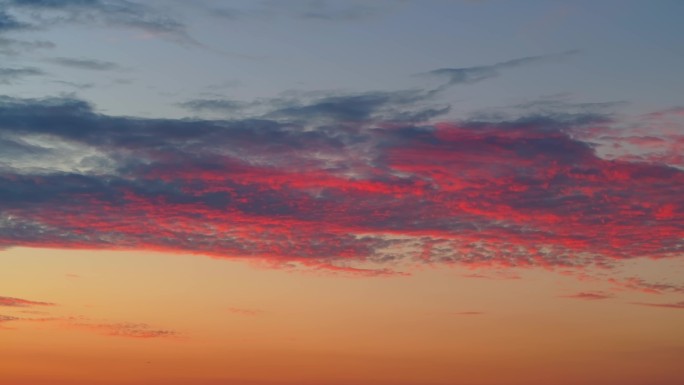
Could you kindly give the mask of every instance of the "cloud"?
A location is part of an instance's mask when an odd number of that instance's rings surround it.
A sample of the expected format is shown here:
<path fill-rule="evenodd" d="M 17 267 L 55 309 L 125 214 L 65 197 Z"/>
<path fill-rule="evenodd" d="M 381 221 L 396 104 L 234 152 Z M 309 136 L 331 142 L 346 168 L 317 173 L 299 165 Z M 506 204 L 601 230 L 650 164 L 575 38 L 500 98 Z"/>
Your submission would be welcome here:
<path fill-rule="evenodd" d="M 54 303 L 34 301 L 19 298 L 7 297 L 0 297 L 0 306 L 5 307 L 21 307 L 44 306 L 55 306 Z"/>
<path fill-rule="evenodd" d="M 111 62 L 107 61 L 103 61 L 88 59 L 79 59 L 60 57 L 51 59 L 50 61 L 61 66 L 70 67 L 78 69 L 92 70 L 97 71 L 105 71 L 116 70 L 121 68 L 118 64 Z"/>
<path fill-rule="evenodd" d="M 176 331 L 164 329 L 156 329 L 147 324 L 141 323 L 82 323 L 76 322 L 69 325 L 72 327 L 83 330 L 91 331 L 108 336 L 141 339 L 166 338 L 176 337 L 179 335 Z"/>
<path fill-rule="evenodd" d="M 684 285 L 678 285 L 666 283 L 653 283 L 637 277 L 629 277 L 624 279 L 610 278 L 607 281 L 619 287 L 651 294 L 660 294 L 668 292 L 671 293 L 684 293 Z M 655 215 L 659 217 L 661 216 L 658 211 Z"/>
<path fill-rule="evenodd" d="M 574 294 L 562 296 L 565 298 L 570 298 L 593 301 L 594 300 L 599 300 L 608 299 L 613 297 L 613 295 L 607 293 L 599 292 L 582 292 Z"/>
<path fill-rule="evenodd" d="M 8 322 L 17 320 L 20 318 L 11 316 L 4 315 L 0 315 L 0 323 Z"/>
<path fill-rule="evenodd" d="M 296 0 L 284 4 L 279 1 L 266 1 L 259 3 L 254 8 L 252 3 L 249 8 L 231 7 L 222 6 L 218 7 L 210 7 L 212 15 L 235 21 L 247 19 L 262 19 L 267 20 L 278 17 L 285 17 L 302 21 L 339 22 L 355 22 L 375 19 L 391 12 L 399 6 L 401 2 L 380 0 L 372 2 L 349 1 L 342 3 L 323 0 L 310 1 L 306 0 Z"/>
<path fill-rule="evenodd" d="M 265 99 L 259 99 L 247 102 L 228 99 L 194 99 L 179 104 L 183 107 L 198 112 L 209 111 L 223 113 L 227 116 L 257 116 L 263 119 L 304 123 L 306 124 L 341 123 L 365 124 L 376 121 L 387 123 L 392 122 L 425 122 L 444 114 L 450 110 L 450 106 L 436 106 L 431 103 L 436 92 L 417 90 L 400 90 L 388 92 L 377 91 L 348 94 L 315 92 L 310 95 L 299 95 Z"/>
<path fill-rule="evenodd" d="M 23 52 L 36 50 L 37 49 L 50 49 L 55 47 L 54 43 L 47 41 L 40 40 L 30 41 L 26 41 L 15 39 L 0 37 L 0 54 L 9 56 L 13 55 L 17 55 Z"/>
<path fill-rule="evenodd" d="M 456 315 L 473 316 L 478 315 L 482 315 L 486 313 L 479 311 L 462 311 L 460 312 L 454 312 L 449 314 Z"/>
<path fill-rule="evenodd" d="M 488 79 L 499 76 L 501 71 L 533 64 L 542 63 L 554 60 L 559 60 L 578 53 L 579 51 L 573 50 L 560 53 L 536 56 L 531 56 L 509 60 L 491 65 L 455 68 L 444 68 L 433 70 L 423 74 L 437 77 L 446 78 L 448 82 L 445 86 L 450 86 L 460 84 L 470 84 L 479 82 Z"/>
<path fill-rule="evenodd" d="M 199 112 L 208 110 L 208 111 L 231 112 L 245 108 L 245 103 L 239 101 L 224 99 L 195 99 L 180 103 L 181 107 Z"/>
<path fill-rule="evenodd" d="M 19 21 L 13 16 L 9 14 L 3 10 L 0 10 L 0 33 L 11 31 L 26 29 L 28 25 Z"/>
<path fill-rule="evenodd" d="M 633 302 L 633 304 L 644 306 L 653 307 L 663 308 L 676 309 L 684 309 L 684 301 L 680 302 L 672 303 L 649 303 L 637 302 Z"/>
<path fill-rule="evenodd" d="M 406 264 L 455 264 L 502 269 L 513 267 L 573 268 L 610 267 L 625 259 L 678 257 L 682 252 L 684 171 L 665 163 L 603 158 L 588 132 L 599 127 L 619 126 L 625 123 L 596 109 L 522 109 L 517 115 L 438 121 L 440 109 L 432 104 L 433 91 L 404 90 L 355 93 L 319 93 L 245 102 L 244 116 L 221 119 L 152 119 L 110 116 L 95 112 L 90 104 L 74 98 L 25 99 L 0 97 L 0 145 L 14 152 L 0 152 L 0 245 L 108 249 L 141 249 L 254 259 L 273 267 L 369 275 L 389 275 Z M 218 99 L 188 102 L 194 109 L 234 107 Z M 547 59 L 540 57 L 513 60 L 491 66 L 497 70 Z M 646 282 L 623 282 L 624 288 L 643 288 Z"/>
<path fill-rule="evenodd" d="M 246 316 L 256 316 L 261 315 L 265 312 L 264 311 L 259 309 L 254 309 L 242 308 L 232 307 L 227 309 L 230 313 Z"/>
<path fill-rule="evenodd" d="M 32 21 L 31 28 L 43 28 L 53 25 L 77 23 L 87 25 L 106 25 L 138 29 L 155 36 L 165 37 L 186 44 L 198 44 L 195 40 L 187 34 L 185 25 L 171 16 L 166 15 L 160 10 L 148 5 L 124 0 L 9 0 L 3 5 Z"/>
<path fill-rule="evenodd" d="M 20 322 L 36 322 L 47 323 L 69 329 L 79 330 L 97 333 L 103 335 L 117 337 L 140 339 L 167 338 L 174 338 L 179 336 L 179 332 L 168 329 L 158 329 L 144 323 L 118 322 L 99 322 L 83 317 L 52 317 L 26 318 L 0 315 L 0 323 L 13 321 Z M 0 302 L 0 306 L 33 306 L 37 304 L 46 305 L 53 305 L 44 303 L 27 301 L 32 305 L 2 305 Z M 23 312 L 29 314 L 46 314 L 37 312 Z"/>
<path fill-rule="evenodd" d="M 27 76 L 35 76 L 42 75 L 45 73 L 41 70 L 33 67 L 9 68 L 4 68 L 0 67 L 0 84 L 10 84 L 15 82 L 15 81 Z"/>

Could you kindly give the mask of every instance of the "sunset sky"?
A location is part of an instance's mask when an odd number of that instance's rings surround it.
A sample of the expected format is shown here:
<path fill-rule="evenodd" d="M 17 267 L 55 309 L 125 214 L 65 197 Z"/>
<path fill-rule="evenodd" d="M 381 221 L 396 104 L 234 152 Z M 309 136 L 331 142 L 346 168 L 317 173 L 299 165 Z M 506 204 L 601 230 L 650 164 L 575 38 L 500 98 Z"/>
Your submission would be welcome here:
<path fill-rule="evenodd" d="M 527 1 L 461 0 L 443 1 L 207 0 L 0 0 L 0 385 L 682 385 L 684 377 L 684 1 L 677 0 Z"/>

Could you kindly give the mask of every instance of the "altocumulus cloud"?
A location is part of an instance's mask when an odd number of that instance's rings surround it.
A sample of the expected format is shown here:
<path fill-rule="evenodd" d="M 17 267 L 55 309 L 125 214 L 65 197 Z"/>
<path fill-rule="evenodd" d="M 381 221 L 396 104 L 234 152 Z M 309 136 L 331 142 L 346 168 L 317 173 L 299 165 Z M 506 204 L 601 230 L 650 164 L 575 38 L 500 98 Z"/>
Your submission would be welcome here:
<path fill-rule="evenodd" d="M 268 101 L 258 116 L 236 119 L 148 119 L 97 114 L 87 102 L 68 98 L 36 99 L 0 98 L 0 245 L 17 246 L 110 249 L 146 249 L 227 257 L 256 258 L 280 266 L 300 266 L 374 274 L 390 273 L 395 263 L 456 263 L 474 266 L 571 267 L 608 266 L 626 259 L 680 256 L 683 249 L 684 171 L 665 163 L 600 157 L 591 138 L 581 134 L 620 123 L 597 112 L 529 113 L 505 119 L 434 121 L 446 110 L 427 105 L 434 91 L 419 90 L 323 96 L 306 101 Z M 530 58 L 495 65 L 486 73 L 543 59 Z M 208 105 L 188 102 L 187 108 L 202 109 Z M 361 270 L 366 261 L 377 268 Z M 445 74 L 453 84 L 453 71 Z M 210 102 L 210 108 L 225 106 Z"/>

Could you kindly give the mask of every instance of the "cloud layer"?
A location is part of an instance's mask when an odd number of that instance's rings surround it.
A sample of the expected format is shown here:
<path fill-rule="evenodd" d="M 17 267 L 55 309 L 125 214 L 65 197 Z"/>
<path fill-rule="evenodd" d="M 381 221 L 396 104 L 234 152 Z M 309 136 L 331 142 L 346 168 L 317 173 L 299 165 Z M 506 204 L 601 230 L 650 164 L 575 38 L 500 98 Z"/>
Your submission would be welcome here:
<path fill-rule="evenodd" d="M 394 262 L 461 263 L 473 265 L 564 267 L 606 266 L 623 259 L 681 256 L 683 243 L 684 171 L 663 163 L 601 158 L 594 144 L 579 134 L 614 123 L 607 117 L 593 113 L 529 114 L 507 119 L 427 123 L 411 115 L 422 108 L 430 93 L 402 92 L 323 96 L 305 102 L 282 101 L 258 117 L 231 120 L 145 119 L 97 114 L 88 103 L 74 99 L 0 99 L 0 245 L 9 246 L 163 250 L 226 257 L 256 258 L 281 266 L 306 266 L 354 272 L 365 261 L 379 266 L 371 274 L 386 274 Z"/>

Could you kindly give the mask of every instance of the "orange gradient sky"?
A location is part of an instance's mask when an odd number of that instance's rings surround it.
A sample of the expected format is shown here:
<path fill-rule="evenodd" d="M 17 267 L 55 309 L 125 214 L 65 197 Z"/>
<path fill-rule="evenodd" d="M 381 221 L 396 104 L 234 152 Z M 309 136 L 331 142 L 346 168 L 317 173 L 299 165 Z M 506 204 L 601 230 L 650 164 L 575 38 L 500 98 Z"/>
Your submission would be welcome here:
<path fill-rule="evenodd" d="M 479 277 L 474 270 L 426 268 L 407 277 L 355 277 L 316 272 L 290 272 L 256 267 L 247 263 L 185 255 L 169 255 L 145 252 L 29 249 L 7 249 L 1 256 L 0 289 L 10 297 L 55 304 L 0 307 L 1 314 L 21 319 L 0 324 L 0 372 L 5 384 L 333 384 L 501 384 L 562 384 L 595 383 L 614 385 L 653 383 L 678 385 L 684 373 L 681 363 L 684 343 L 684 312 L 664 308 L 636 306 L 631 302 L 652 302 L 654 294 L 617 291 L 609 301 L 567 298 L 588 287 L 572 277 L 538 270 L 485 271 L 486 277 Z M 684 264 L 671 262 L 666 277 L 653 272 L 653 278 L 670 278 L 684 273 Z M 614 292 L 614 286 L 598 281 L 588 285 L 596 291 Z M 646 271 L 653 262 L 634 265 L 632 270 Z"/>

